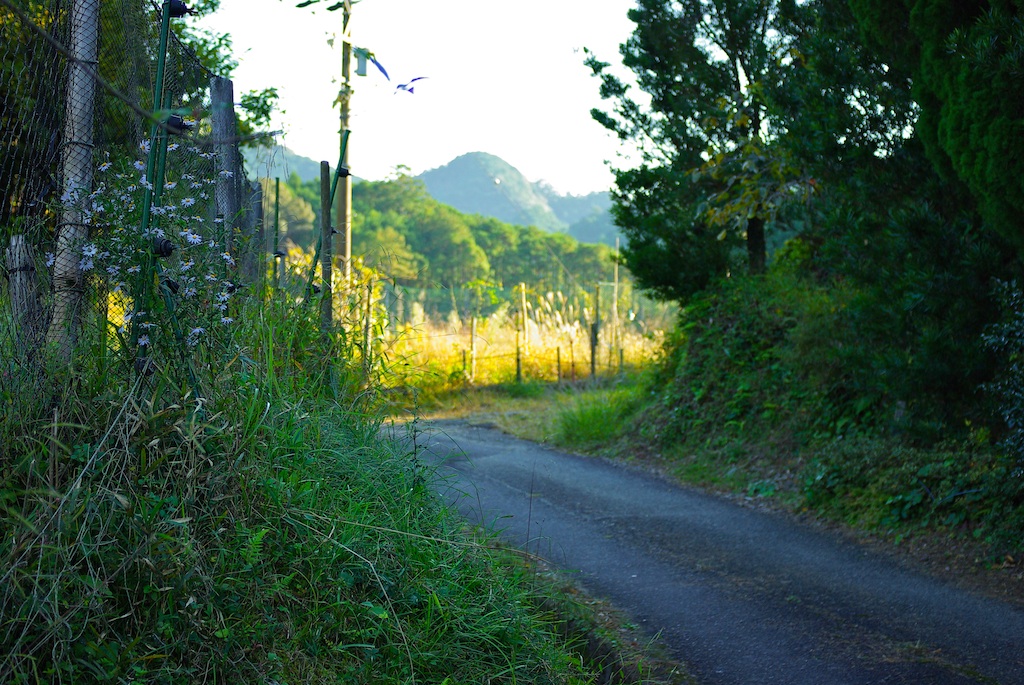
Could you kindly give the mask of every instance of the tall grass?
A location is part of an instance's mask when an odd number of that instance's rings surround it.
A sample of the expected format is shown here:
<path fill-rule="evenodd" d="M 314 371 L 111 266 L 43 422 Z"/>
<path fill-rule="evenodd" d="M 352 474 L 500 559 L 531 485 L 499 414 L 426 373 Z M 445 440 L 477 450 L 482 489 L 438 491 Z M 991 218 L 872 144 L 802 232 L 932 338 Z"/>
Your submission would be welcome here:
<path fill-rule="evenodd" d="M 564 405 L 555 415 L 556 427 L 556 439 L 559 444 L 573 447 L 592 448 L 600 448 L 608 445 L 626 432 L 630 417 L 641 404 L 642 389 L 635 383 L 610 387 L 575 394 L 570 403 Z"/>
<path fill-rule="evenodd" d="M 192 383 L 167 365 L 121 386 L 87 368 L 72 377 L 43 373 L 49 385 L 31 401 L 19 395 L 21 415 L 3 414 L 4 457 L 0 474 L 0 619 L 0 681 L 16 683 L 444 683 L 573 683 L 591 679 L 531 600 L 522 565 L 467 538 L 428 486 L 430 477 L 405 442 L 381 439 L 380 395 L 371 388 L 354 346 L 340 333 L 323 338 L 312 309 L 279 297 L 266 306 L 249 301 L 230 340 L 205 354 Z"/>
<path fill-rule="evenodd" d="M 460 321 L 428 322 L 398 331 L 387 344 L 385 353 L 392 362 L 390 383 L 397 387 L 412 388 L 421 405 L 429 405 L 447 392 L 473 386 L 503 386 L 511 388 L 525 384 L 581 381 L 591 378 L 592 364 L 588 325 L 585 319 L 568 321 L 542 297 L 540 303 L 530 308 L 526 335 L 514 315 L 505 308 L 490 317 L 477 320 L 475 324 Z M 615 335 L 615 345 L 611 346 L 611 326 L 605 326 L 596 353 L 594 369 L 599 378 L 608 378 L 643 367 L 659 353 L 662 342 L 661 330 L 648 330 L 640 325 L 620 325 Z"/>

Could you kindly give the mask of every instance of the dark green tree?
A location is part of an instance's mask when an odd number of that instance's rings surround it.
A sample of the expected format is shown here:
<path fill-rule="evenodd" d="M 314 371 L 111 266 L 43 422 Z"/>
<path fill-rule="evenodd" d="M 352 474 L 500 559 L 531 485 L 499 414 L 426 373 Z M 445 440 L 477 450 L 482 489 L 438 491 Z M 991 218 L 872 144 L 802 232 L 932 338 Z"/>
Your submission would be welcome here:
<path fill-rule="evenodd" d="M 486 254 L 476 243 L 468 225 L 457 211 L 445 205 L 434 203 L 422 206 L 410 221 L 407 237 L 412 247 L 426 258 L 429 278 L 447 288 L 487 277 L 490 269 Z"/>
<path fill-rule="evenodd" d="M 374 269 L 404 285 L 415 283 L 423 274 L 426 260 L 423 256 L 413 251 L 402 233 L 393 227 L 386 225 L 378 229 L 354 231 L 353 240 L 353 254 L 363 259 L 363 264 Z"/>
<path fill-rule="evenodd" d="M 515 285 L 517 276 L 516 271 L 521 263 L 518 252 L 521 230 L 517 227 L 493 218 L 475 216 L 470 219 L 470 226 L 477 242 L 487 255 L 491 268 L 490 280 L 499 287 Z"/>
<path fill-rule="evenodd" d="M 384 251 L 401 256 L 403 278 L 416 278 L 424 284 L 437 283 L 449 287 L 486 277 L 490 268 L 486 255 L 476 242 L 466 218 L 455 210 L 436 201 L 428 195 L 423 182 L 405 175 L 400 175 L 391 181 L 358 183 L 353 189 L 354 239 L 364 253 L 373 251 L 370 236 L 387 237 L 389 245 Z M 396 242 L 400 235 L 405 244 Z"/>
<path fill-rule="evenodd" d="M 899 151 L 913 133 L 918 111 L 911 93 L 911 82 L 907 73 L 888 62 L 886 56 L 864 44 L 848 0 L 811 0 L 789 8 L 785 16 L 787 31 L 794 36 L 792 47 L 781 65 L 782 87 L 773 88 L 770 94 L 770 107 L 777 137 L 776 147 L 784 150 L 807 178 L 814 178 L 817 191 L 848 190 L 851 179 L 862 171 L 868 177 L 875 177 L 879 166 Z"/>
<path fill-rule="evenodd" d="M 913 80 L 914 96 L 921 112 L 916 129 L 933 164 L 945 178 L 961 180 L 970 191 L 987 223 L 1015 244 L 1019 252 L 1024 249 L 1024 240 L 1019 205 L 1024 189 L 1024 92 L 1019 86 L 1024 67 L 1024 3 L 1019 0 L 902 0 L 896 3 L 879 0 L 850 0 L 851 6 L 873 47 Z"/>
<path fill-rule="evenodd" d="M 637 170 L 618 170 L 613 212 L 628 241 L 623 255 L 642 285 L 665 296 L 681 299 L 707 286 L 709 279 L 728 270 L 731 242 L 723 242 L 732 232 L 746 243 L 748 269 L 756 273 L 765 269 L 765 226 L 772 210 L 764 193 L 731 192 L 739 178 L 733 171 L 757 167 L 774 135 L 766 95 L 781 81 L 780 60 L 792 41 L 782 14 L 787 4 L 776 0 L 731 0 L 723 3 L 706 0 L 641 0 L 629 14 L 637 29 L 621 50 L 624 63 L 651 101 L 646 106 L 631 97 L 628 86 L 608 69 L 609 65 L 591 56 L 587 63 L 602 80 L 601 96 L 616 103 L 612 112 L 594 110 L 593 117 L 624 140 L 639 144 L 643 162 Z M 766 183 L 760 172 L 751 182 Z M 694 178 L 686 179 L 695 171 L 702 171 Z"/>

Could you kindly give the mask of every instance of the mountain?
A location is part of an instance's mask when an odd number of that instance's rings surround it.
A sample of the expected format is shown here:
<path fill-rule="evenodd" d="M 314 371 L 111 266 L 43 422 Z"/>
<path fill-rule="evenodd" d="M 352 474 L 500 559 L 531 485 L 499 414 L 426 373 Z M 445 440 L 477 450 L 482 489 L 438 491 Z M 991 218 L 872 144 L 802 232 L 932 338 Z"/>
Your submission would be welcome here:
<path fill-rule="evenodd" d="M 568 234 L 583 243 L 603 243 L 614 246 L 620 234 L 618 228 L 614 224 L 610 213 L 611 201 L 609 192 L 596 192 L 581 196 L 571 195 L 561 195 L 546 183 L 539 183 L 534 185 L 546 198 L 549 205 L 558 217 L 569 224 Z"/>
<path fill-rule="evenodd" d="M 424 181 L 429 194 L 437 200 L 465 213 L 489 216 L 511 224 L 530 225 L 549 231 L 566 233 L 583 242 L 594 243 L 601 242 L 614 245 L 618 230 L 612 223 L 609 211 L 611 203 L 608 192 L 596 192 L 581 196 L 561 195 L 545 182 L 531 183 L 516 169 L 496 156 L 481 152 L 473 152 L 461 156 L 441 167 L 423 173 L 418 178 Z"/>
<path fill-rule="evenodd" d="M 418 178 L 423 180 L 430 195 L 439 201 L 464 213 L 491 216 L 507 223 L 522 225 L 533 225 L 552 232 L 566 232 L 569 224 L 558 217 L 549 205 L 547 198 L 516 169 L 496 156 L 480 152 L 464 154 L 443 166 L 423 173 Z"/>

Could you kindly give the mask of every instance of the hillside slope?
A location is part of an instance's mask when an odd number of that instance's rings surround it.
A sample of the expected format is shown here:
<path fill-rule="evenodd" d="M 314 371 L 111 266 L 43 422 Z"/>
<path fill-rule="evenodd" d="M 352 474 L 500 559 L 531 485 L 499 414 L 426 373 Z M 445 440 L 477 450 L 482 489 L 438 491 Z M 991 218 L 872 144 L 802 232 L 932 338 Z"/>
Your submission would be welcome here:
<path fill-rule="evenodd" d="M 493 217 L 508 223 L 533 226 L 553 232 L 564 232 L 582 242 L 614 245 L 618 231 L 612 222 L 610 211 L 611 201 L 608 191 L 596 192 L 581 196 L 560 194 L 545 182 L 530 182 L 516 169 L 500 158 L 484 152 L 472 152 L 461 156 L 447 164 L 424 173 L 417 177 L 425 182 L 428 191 L 434 198 L 463 212 Z"/>
<path fill-rule="evenodd" d="M 497 156 L 481 152 L 474 152 L 463 155 L 440 167 L 427 171 L 417 177 L 425 183 L 428 193 L 435 199 L 464 213 L 492 217 L 511 224 L 537 227 L 550 232 L 566 233 L 581 242 L 614 245 L 619 232 L 614 225 L 609 211 L 611 204 L 609 193 L 605 191 L 581 195 L 563 195 L 544 182 L 531 182 L 516 169 Z M 294 172 L 304 181 L 319 180 L 319 162 L 302 156 L 283 146 L 242 150 L 249 178 L 288 178 Z"/>
<path fill-rule="evenodd" d="M 516 169 L 496 156 L 480 152 L 464 154 L 444 166 L 425 172 L 418 177 L 425 182 L 428 191 L 434 198 L 465 213 L 490 216 L 511 224 L 535 226 L 553 232 L 565 232 L 570 224 L 556 215 L 545 197 Z"/>

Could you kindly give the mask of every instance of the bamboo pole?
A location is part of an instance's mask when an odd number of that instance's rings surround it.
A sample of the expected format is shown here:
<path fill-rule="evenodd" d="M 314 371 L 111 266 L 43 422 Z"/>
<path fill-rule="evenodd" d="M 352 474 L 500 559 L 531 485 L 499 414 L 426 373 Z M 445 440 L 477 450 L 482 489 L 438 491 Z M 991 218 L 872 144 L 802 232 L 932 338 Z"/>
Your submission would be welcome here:
<path fill-rule="evenodd" d="M 368 380 L 371 370 L 372 356 L 372 317 L 373 295 L 373 284 L 371 280 L 366 286 L 365 293 L 363 337 L 363 351 L 364 373 Z"/>
<path fill-rule="evenodd" d="M 280 286 L 280 279 L 283 270 L 281 261 L 283 256 L 280 252 L 279 242 L 280 232 L 280 178 L 276 176 L 275 181 L 274 227 L 273 242 L 273 274 L 272 287 L 275 289 Z"/>
<path fill-rule="evenodd" d="M 343 12 L 341 89 L 339 93 L 340 117 L 340 168 L 349 169 L 348 141 L 351 98 L 353 91 L 351 83 L 351 64 L 353 52 L 351 33 L 351 6 L 346 2 Z M 342 261 L 341 265 L 346 289 L 350 286 L 352 271 L 351 238 L 352 216 L 352 179 L 347 173 L 340 177 L 341 191 L 337 205 L 337 216 L 336 221 L 338 232 L 337 240 L 338 246 L 337 251 Z"/>

